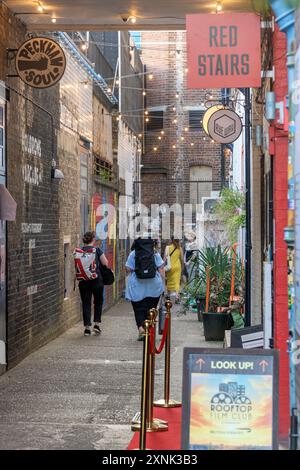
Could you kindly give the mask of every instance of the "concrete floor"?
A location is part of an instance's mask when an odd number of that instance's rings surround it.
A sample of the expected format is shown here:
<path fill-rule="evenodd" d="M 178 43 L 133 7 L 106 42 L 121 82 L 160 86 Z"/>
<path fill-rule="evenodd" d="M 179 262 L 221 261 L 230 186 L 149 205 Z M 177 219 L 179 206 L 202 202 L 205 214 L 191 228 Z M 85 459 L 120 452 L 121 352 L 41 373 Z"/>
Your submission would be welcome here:
<path fill-rule="evenodd" d="M 103 315 L 103 331 L 101 336 L 84 337 L 81 323 L 28 357 L 23 362 L 0 378 L 0 449 L 122 449 L 126 448 L 132 436 L 130 426 L 131 418 L 139 410 L 140 402 L 142 355 L 142 342 L 137 342 L 137 333 L 130 303 L 122 302 Z M 181 399 L 182 363 L 183 348 L 187 346 L 195 346 L 218 347 L 216 343 L 211 344 L 204 341 L 202 326 L 197 320 L 197 315 L 192 313 L 178 317 L 174 306 L 172 329 L 172 361 L 171 398 Z M 163 353 L 157 358 L 156 371 L 156 398 L 162 398 L 163 384 Z"/>

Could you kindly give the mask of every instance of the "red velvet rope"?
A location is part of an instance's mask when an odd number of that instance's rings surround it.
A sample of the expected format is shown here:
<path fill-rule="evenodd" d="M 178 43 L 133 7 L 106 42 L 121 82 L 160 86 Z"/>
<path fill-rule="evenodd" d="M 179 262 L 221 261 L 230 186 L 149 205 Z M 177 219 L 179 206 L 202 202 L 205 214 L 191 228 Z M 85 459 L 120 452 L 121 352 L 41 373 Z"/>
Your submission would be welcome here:
<path fill-rule="evenodd" d="M 160 354 L 162 351 L 164 347 L 168 331 L 169 323 L 169 317 L 166 317 L 165 320 L 163 334 L 161 342 L 159 348 L 155 348 L 155 354 Z"/>

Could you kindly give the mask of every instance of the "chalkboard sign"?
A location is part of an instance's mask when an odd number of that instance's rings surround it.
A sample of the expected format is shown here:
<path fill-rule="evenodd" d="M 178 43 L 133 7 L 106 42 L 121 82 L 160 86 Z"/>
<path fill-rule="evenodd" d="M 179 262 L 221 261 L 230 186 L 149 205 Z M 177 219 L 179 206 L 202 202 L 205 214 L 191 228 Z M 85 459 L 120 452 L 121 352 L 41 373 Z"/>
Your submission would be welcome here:
<path fill-rule="evenodd" d="M 182 449 L 187 450 L 272 450 L 278 448 L 278 351 L 272 350 L 215 349 L 185 348 L 184 352 L 182 418 Z"/>

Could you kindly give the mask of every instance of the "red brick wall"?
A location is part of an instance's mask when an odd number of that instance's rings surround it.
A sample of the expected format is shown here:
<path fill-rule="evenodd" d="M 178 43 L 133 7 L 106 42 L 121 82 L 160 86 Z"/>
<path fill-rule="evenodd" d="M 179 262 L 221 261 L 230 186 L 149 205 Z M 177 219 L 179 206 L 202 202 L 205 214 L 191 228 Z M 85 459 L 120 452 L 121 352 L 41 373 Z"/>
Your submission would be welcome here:
<path fill-rule="evenodd" d="M 275 348 L 280 349 L 279 398 L 279 432 L 281 438 L 287 438 L 289 427 L 289 364 L 287 351 L 288 327 L 288 296 L 287 273 L 287 246 L 284 240 L 284 229 L 287 225 L 287 203 L 288 181 L 288 134 L 284 132 L 283 127 L 275 122 L 275 143 L 274 166 L 274 212 L 275 228 L 274 261 L 274 332 Z M 274 50 L 275 80 L 274 88 L 277 102 L 283 101 L 288 92 L 288 88 L 286 62 L 286 36 L 276 28 L 273 43 Z"/>
<path fill-rule="evenodd" d="M 186 41 L 184 32 L 142 32 L 142 58 L 148 73 L 153 75 L 153 81 L 147 76 L 147 85 L 146 108 L 162 106 L 166 107 L 164 114 L 164 128 L 165 134 L 162 139 L 158 141 L 159 132 L 150 134 L 146 132 L 145 143 L 145 151 L 142 162 L 147 172 L 143 179 L 142 203 L 148 204 L 157 202 L 158 193 L 167 192 L 167 197 L 164 202 L 171 204 L 177 202 L 182 204 L 189 202 L 189 184 L 181 185 L 169 183 L 159 185 L 159 190 L 155 191 L 156 186 L 150 183 L 158 178 L 158 168 L 162 169 L 163 178 L 169 179 L 190 180 L 190 168 L 196 165 L 207 165 L 212 167 L 212 179 L 221 180 L 221 146 L 211 142 L 203 130 L 185 132 L 185 127 L 189 126 L 189 107 L 197 107 L 202 105 L 212 93 L 218 102 L 221 96 L 220 90 L 187 90 L 186 85 Z M 213 184 L 213 190 L 220 190 L 220 184 Z M 149 168 L 155 168 L 154 173 L 149 172 Z M 159 147 L 157 151 L 152 150 L 155 146 Z M 180 141 L 183 135 L 185 141 Z M 174 105 L 177 111 L 172 110 Z M 179 97 L 175 98 L 178 91 Z M 172 146 L 176 144 L 176 150 Z M 174 124 L 174 119 L 178 120 Z"/>

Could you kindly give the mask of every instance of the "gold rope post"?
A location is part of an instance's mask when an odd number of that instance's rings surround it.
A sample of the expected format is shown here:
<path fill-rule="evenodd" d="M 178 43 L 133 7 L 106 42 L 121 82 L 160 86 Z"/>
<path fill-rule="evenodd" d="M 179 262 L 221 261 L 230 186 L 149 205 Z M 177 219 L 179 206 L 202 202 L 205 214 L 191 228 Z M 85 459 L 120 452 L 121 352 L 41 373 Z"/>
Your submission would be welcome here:
<path fill-rule="evenodd" d="M 165 362 L 164 385 L 164 398 L 154 402 L 154 406 L 158 407 L 169 408 L 180 407 L 182 404 L 170 398 L 170 369 L 171 347 L 171 312 L 172 302 L 168 299 L 165 304 L 166 308 L 166 318 L 168 318 L 168 329 L 166 338 L 165 349 Z"/>
<path fill-rule="evenodd" d="M 150 325 L 150 321 L 146 320 L 144 323 L 145 332 L 143 354 L 143 367 L 142 384 L 141 407 L 141 422 L 140 429 L 139 450 L 146 450 L 146 444 L 147 422 L 147 403 L 149 391 L 149 362 L 150 338 L 149 333 Z"/>
<path fill-rule="evenodd" d="M 155 376 L 155 346 L 156 326 L 158 313 L 157 309 L 154 308 L 149 311 L 149 320 L 150 324 L 149 331 L 149 353 L 148 358 L 149 362 L 148 373 L 148 387 L 147 410 L 147 419 L 146 432 L 160 432 L 168 430 L 168 422 L 157 418 L 153 417 L 154 388 Z M 136 415 L 133 419 L 131 429 L 134 431 L 139 431 L 141 426 L 141 419 L 140 415 Z M 151 333 L 153 336 L 153 344 L 151 344 Z M 151 350 L 151 346 L 154 346 L 154 351 Z"/>

